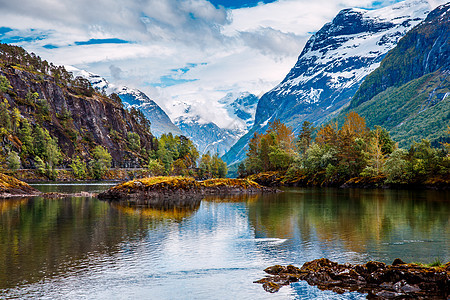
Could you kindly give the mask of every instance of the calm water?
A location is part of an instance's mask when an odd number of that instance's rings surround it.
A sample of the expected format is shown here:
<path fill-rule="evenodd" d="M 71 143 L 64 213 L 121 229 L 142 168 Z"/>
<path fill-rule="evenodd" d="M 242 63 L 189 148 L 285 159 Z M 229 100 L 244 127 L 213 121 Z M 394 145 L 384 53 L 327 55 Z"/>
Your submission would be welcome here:
<path fill-rule="evenodd" d="M 397 256 L 408 262 L 450 261 L 450 194 L 446 192 L 421 191 L 311 189 L 287 189 L 283 194 L 248 197 L 210 198 L 184 207 L 155 209 L 142 207 L 127 207 L 100 201 L 94 198 L 71 197 L 55 200 L 39 198 L 12 200 L 0 200 L 0 298 L 81 299 L 349 299 L 363 299 L 365 295 L 354 293 L 340 295 L 321 291 L 302 282 L 283 288 L 276 294 L 265 293 L 261 285 L 252 282 L 264 277 L 263 269 L 274 264 L 294 264 L 299 266 L 309 260 L 324 257 L 341 262 L 363 263 L 369 260 L 377 260 L 389 263 Z M 38 185 L 39 189 L 46 191 L 102 191 L 110 186 L 100 184 L 79 185 Z"/>

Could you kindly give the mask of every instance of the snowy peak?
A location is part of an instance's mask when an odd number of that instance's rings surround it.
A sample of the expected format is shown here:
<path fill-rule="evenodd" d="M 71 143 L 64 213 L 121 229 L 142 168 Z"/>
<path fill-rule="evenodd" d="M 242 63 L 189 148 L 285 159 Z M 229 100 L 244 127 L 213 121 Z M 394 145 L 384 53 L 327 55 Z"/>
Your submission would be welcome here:
<path fill-rule="evenodd" d="M 254 122 L 257 104 L 260 99 L 256 96 L 248 92 L 244 92 L 242 93 L 229 93 L 223 98 L 219 100 L 219 103 L 223 104 L 228 114 L 234 118 L 239 121 L 244 125 L 242 127 L 246 130 L 250 129 Z"/>
<path fill-rule="evenodd" d="M 67 71 L 72 73 L 75 78 L 78 77 L 82 77 L 88 80 L 95 89 L 101 92 L 108 93 L 111 86 L 109 82 L 105 79 L 99 75 L 83 70 L 81 70 L 72 66 L 68 65 L 64 66 Z"/>
<path fill-rule="evenodd" d="M 304 119 L 319 124 L 325 120 L 332 113 L 338 111 L 349 102 L 364 78 L 379 66 L 382 59 L 388 51 L 394 48 L 400 38 L 425 18 L 433 7 L 427 0 L 410 0 L 377 10 L 349 9 L 342 10 L 332 21 L 326 24 L 315 34 L 308 41 L 299 57 L 297 62 L 280 84 L 263 96 L 259 102 L 255 118 L 255 123 L 260 124 L 276 118 L 292 126 L 296 129 Z"/>

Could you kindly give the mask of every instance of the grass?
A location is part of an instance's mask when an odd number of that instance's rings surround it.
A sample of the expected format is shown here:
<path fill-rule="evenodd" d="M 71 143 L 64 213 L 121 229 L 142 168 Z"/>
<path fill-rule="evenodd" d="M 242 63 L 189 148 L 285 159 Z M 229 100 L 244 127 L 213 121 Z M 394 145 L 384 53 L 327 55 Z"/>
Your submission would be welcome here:
<path fill-rule="evenodd" d="M 115 189 L 124 189 L 135 188 L 143 185 L 147 187 L 154 186 L 158 186 L 172 188 L 182 188 L 195 187 L 199 188 L 204 187 L 220 187 L 218 186 L 236 187 L 237 186 L 246 188 L 253 187 L 260 187 L 257 183 L 251 180 L 245 179 L 234 179 L 224 178 L 210 179 L 202 181 L 196 181 L 193 177 L 173 176 L 160 176 L 156 177 L 148 177 L 134 180 L 123 183 L 115 187 Z"/>
<path fill-rule="evenodd" d="M 418 262 L 414 262 L 411 264 L 415 264 L 419 266 L 426 267 L 434 267 L 434 268 L 438 267 L 442 267 L 446 264 L 439 258 L 434 258 L 436 259 L 432 262 L 428 264 L 426 264 Z"/>

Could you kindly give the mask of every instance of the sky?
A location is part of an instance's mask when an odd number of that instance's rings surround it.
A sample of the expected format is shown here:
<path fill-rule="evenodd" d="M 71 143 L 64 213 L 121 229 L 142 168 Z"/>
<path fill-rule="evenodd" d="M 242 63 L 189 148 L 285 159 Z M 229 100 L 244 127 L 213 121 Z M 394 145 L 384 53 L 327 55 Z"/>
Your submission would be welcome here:
<path fill-rule="evenodd" d="M 22 46 L 26 49 L 57 65 L 71 65 L 100 75 L 116 85 L 124 85 L 144 91 L 164 109 L 172 119 L 181 114 L 178 103 L 190 103 L 192 112 L 200 115 L 205 122 L 212 121 L 222 127 L 231 127 L 234 121 L 223 114 L 223 107 L 217 102 L 228 93 L 250 92 L 259 96 L 271 89 L 281 81 L 295 63 L 308 38 L 336 15 L 342 9 L 352 7 L 372 9 L 399 2 L 395 0 L 239 0 L 16 0 L 0 0 L 0 40 Z"/>

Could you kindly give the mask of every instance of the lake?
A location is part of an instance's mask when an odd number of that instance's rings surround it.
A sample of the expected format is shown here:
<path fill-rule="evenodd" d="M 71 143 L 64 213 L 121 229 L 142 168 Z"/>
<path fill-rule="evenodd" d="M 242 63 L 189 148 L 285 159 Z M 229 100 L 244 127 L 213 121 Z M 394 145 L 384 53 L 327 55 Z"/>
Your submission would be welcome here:
<path fill-rule="evenodd" d="M 304 262 L 323 257 L 343 263 L 363 263 L 374 260 L 390 263 L 398 257 L 407 262 L 429 263 L 437 260 L 450 261 L 450 192 L 428 191 L 297 188 L 289 188 L 283 193 L 271 195 L 223 197 L 210 197 L 182 207 L 136 207 L 100 201 L 95 198 L 71 197 L 60 199 L 44 199 L 40 197 L 12 200 L 0 200 L 0 299 L 28 298 L 51 299 L 312 299 L 365 299 L 365 295 L 356 293 L 336 294 L 310 286 L 305 282 L 294 283 L 273 294 L 266 293 L 261 286 L 252 282 L 266 276 L 262 269 L 275 264 L 292 264 L 301 266 Z M 107 189 L 111 184 L 98 183 L 80 184 L 43 184 L 34 186 L 42 191 L 76 192 L 83 191 L 97 192 Z"/>

